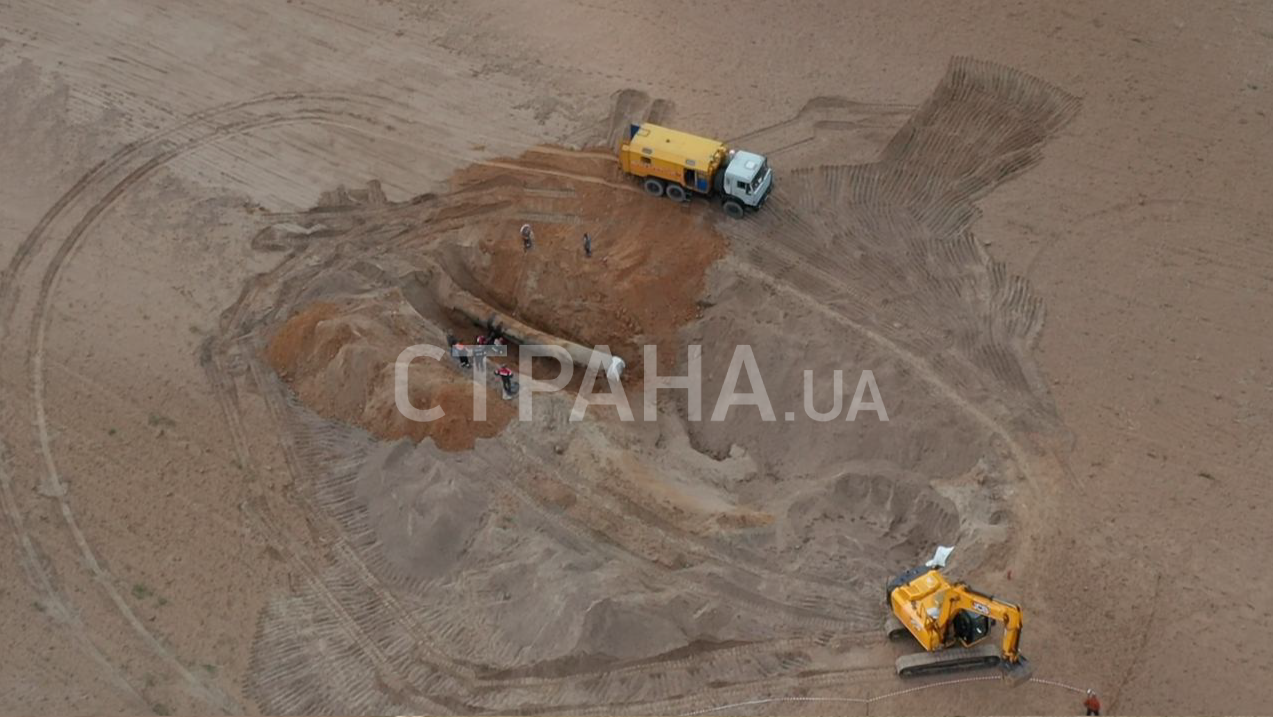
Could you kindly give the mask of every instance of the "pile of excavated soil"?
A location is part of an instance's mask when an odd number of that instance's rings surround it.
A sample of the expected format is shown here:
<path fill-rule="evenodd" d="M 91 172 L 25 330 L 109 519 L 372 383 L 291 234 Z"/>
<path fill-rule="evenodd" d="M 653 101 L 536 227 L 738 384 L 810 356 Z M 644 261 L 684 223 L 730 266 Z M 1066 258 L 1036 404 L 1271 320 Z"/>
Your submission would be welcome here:
<path fill-rule="evenodd" d="M 412 362 L 409 372 L 409 394 L 413 406 L 422 409 L 439 405 L 445 414 L 432 422 L 409 421 L 397 408 L 394 396 L 394 364 L 400 351 L 415 342 L 409 323 L 389 311 L 395 296 L 401 306 L 401 296 L 392 291 L 384 298 L 345 304 L 318 302 L 293 315 L 281 326 L 265 350 L 265 359 L 307 405 L 319 414 L 356 425 L 384 439 L 408 438 L 417 442 L 429 437 L 444 451 L 472 449 L 476 439 L 494 436 L 510 421 L 516 410 L 492 391 L 486 394 L 487 420 L 473 421 L 473 386 L 467 375 L 452 369 L 449 363 L 422 359 Z"/>

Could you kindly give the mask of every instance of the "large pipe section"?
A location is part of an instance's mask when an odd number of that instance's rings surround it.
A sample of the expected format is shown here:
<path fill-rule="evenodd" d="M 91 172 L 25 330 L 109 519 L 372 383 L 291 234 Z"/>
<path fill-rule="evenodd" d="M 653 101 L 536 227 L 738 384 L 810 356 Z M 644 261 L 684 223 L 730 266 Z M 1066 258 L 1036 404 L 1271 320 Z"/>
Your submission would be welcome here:
<path fill-rule="evenodd" d="M 562 348 L 575 364 L 586 369 L 595 356 L 599 358 L 600 365 L 609 377 L 620 378 L 626 364 L 621 358 L 541 331 L 499 310 L 460 287 L 439 267 L 433 272 L 418 272 L 415 279 L 430 289 L 439 305 L 462 314 L 476 325 L 497 330 L 509 339 L 521 345 L 542 345 Z"/>

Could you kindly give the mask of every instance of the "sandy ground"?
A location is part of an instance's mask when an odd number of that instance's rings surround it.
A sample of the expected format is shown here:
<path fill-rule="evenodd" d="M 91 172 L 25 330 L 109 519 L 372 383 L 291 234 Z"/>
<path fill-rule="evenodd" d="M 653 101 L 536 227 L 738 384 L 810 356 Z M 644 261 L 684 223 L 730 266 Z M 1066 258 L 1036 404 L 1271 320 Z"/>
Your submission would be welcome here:
<path fill-rule="evenodd" d="M 6 526 L 0 533 L 0 711 L 11 713 L 498 711 L 686 713 L 728 704 L 745 713 L 1079 713 L 1079 695 L 1042 682 L 1011 690 L 991 680 L 936 687 L 875 702 L 749 702 L 784 696 L 863 699 L 903 690 L 877 629 L 879 580 L 946 540 L 958 540 L 964 575 L 1027 606 L 1025 647 L 1041 678 L 1099 690 L 1110 713 L 1254 713 L 1270 702 L 1269 508 L 1273 253 L 1268 247 L 1273 14 L 1259 4 L 917 4 L 496 2 L 181 4 L 113 0 L 93 3 L 13 2 L 0 7 L 0 498 Z M 296 315 L 329 301 L 338 349 L 309 354 L 306 376 L 369 378 L 335 359 L 377 360 L 405 335 L 458 327 L 405 280 L 435 265 L 467 287 L 496 285 L 507 260 L 489 238 L 527 218 L 543 224 L 546 249 L 571 241 L 580 221 L 614 221 L 580 196 L 616 174 L 522 154 L 535 146 L 605 143 L 624 113 L 643 113 L 772 153 L 781 190 L 756 221 L 725 225 L 703 204 L 628 219 L 640 229 L 727 242 L 726 254 L 695 260 L 703 295 L 667 325 L 636 307 L 623 321 L 667 343 L 753 344 L 773 393 L 799 387 L 797 365 L 875 369 L 893 421 L 847 424 L 831 434 L 738 416 L 722 424 L 687 424 L 674 403 L 653 424 L 567 423 L 568 402 L 551 403 L 544 428 L 513 423 L 475 445 L 378 441 L 372 397 L 307 389 L 268 357 L 268 341 Z M 627 274 L 655 264 L 628 234 L 626 274 L 583 277 L 597 298 L 642 296 L 658 279 Z M 947 95 L 955 56 L 975 56 L 984 92 Z M 545 328 L 584 341 L 605 329 L 584 312 Z M 539 271 L 545 294 L 570 293 L 574 280 Z M 512 181 L 476 186 L 466 202 L 464 171 Z M 521 290 L 484 298 L 517 312 Z M 717 382 L 725 368 L 708 353 L 704 373 Z"/>

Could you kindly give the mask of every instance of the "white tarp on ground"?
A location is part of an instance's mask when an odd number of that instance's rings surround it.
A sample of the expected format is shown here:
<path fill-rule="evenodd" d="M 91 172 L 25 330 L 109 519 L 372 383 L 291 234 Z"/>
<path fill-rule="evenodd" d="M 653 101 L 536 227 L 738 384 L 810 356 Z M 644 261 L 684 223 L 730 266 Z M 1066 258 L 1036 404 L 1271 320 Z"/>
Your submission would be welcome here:
<path fill-rule="evenodd" d="M 930 568 L 944 568 L 948 559 L 954 548 L 953 546 L 938 546 L 932 559 L 928 561 L 925 565 Z"/>

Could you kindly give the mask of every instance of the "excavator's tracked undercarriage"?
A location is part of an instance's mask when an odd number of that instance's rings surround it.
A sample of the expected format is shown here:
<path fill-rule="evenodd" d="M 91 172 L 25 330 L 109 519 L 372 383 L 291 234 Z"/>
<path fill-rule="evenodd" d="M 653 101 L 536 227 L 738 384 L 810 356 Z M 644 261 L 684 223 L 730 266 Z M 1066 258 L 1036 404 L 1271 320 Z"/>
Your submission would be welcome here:
<path fill-rule="evenodd" d="M 1014 686 L 1028 680 L 1032 672 L 1027 660 L 1023 657 L 1012 663 L 1004 661 L 998 646 L 990 644 L 966 648 L 960 647 L 949 648 L 935 652 L 925 652 L 908 655 L 898 658 L 896 662 L 897 674 L 902 677 L 913 677 L 988 668 L 998 666 L 1004 671 L 1005 679 Z"/>

